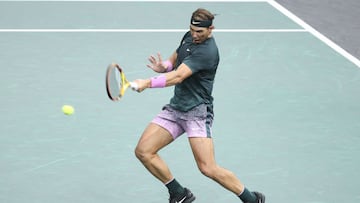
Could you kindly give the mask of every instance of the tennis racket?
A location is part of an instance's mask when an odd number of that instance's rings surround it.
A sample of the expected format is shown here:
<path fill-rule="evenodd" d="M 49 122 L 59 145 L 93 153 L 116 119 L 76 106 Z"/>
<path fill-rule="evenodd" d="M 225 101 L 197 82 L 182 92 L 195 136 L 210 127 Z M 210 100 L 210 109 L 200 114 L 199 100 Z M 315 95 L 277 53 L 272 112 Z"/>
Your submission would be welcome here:
<path fill-rule="evenodd" d="M 116 101 L 120 100 L 124 95 L 128 87 L 130 87 L 135 90 L 137 90 L 137 85 L 136 83 L 132 83 L 127 80 L 123 71 L 119 64 L 113 63 L 107 67 L 106 78 L 106 87 L 108 96 L 111 100 Z"/>

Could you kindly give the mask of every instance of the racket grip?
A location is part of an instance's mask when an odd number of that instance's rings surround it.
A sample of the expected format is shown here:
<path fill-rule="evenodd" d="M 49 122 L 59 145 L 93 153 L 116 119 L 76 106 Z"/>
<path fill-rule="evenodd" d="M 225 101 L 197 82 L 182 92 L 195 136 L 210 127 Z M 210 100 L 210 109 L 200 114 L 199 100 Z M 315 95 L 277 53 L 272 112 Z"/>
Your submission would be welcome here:
<path fill-rule="evenodd" d="M 130 86 L 133 90 L 137 91 L 135 90 L 138 90 L 138 86 L 137 83 L 133 82 L 130 82 Z"/>

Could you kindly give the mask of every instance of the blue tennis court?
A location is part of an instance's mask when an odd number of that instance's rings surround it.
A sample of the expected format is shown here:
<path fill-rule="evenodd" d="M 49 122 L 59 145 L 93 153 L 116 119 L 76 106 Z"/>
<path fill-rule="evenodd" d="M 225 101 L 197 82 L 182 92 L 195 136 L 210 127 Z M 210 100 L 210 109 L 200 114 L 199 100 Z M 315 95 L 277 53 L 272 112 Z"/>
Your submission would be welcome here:
<path fill-rule="evenodd" d="M 126 202 L 167 202 L 167 189 L 149 174 L 136 158 L 133 151 L 142 132 L 147 124 L 169 100 L 173 93 L 173 88 L 147 90 L 140 94 L 129 90 L 122 101 L 115 103 L 108 99 L 105 90 L 105 69 L 110 62 L 121 63 L 128 79 L 145 78 L 155 75 L 146 65 L 148 56 L 160 52 L 165 57 L 169 56 L 177 47 L 188 27 L 191 13 L 200 6 L 216 13 L 214 35 L 220 51 L 220 63 L 214 89 L 215 119 L 213 129 L 216 157 L 219 164 L 234 171 L 247 187 L 264 192 L 269 203 L 323 203 L 359 201 L 360 197 L 358 180 L 360 145 L 360 61 L 349 55 L 271 0 L 265 1 L 131 1 L 0 1 L 0 85 L 1 91 L 0 124 L 0 202 L 12 203 L 67 202 L 105 203 Z M 185 185 L 189 185 L 197 197 L 196 202 L 221 202 L 232 203 L 241 202 L 238 198 L 201 174 L 196 167 L 187 139 L 183 136 L 171 146 L 160 152 L 175 176 Z M 75 106 L 75 115 L 64 116 L 60 109 L 65 103 Z"/>

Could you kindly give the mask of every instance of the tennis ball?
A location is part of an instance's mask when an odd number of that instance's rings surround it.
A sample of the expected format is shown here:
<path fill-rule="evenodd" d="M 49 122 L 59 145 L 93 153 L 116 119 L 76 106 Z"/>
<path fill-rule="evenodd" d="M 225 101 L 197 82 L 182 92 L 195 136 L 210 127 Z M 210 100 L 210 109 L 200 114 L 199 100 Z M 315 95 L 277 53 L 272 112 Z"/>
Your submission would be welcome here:
<path fill-rule="evenodd" d="M 65 115 L 72 115 L 74 112 L 74 108 L 70 105 L 63 105 L 62 110 Z"/>

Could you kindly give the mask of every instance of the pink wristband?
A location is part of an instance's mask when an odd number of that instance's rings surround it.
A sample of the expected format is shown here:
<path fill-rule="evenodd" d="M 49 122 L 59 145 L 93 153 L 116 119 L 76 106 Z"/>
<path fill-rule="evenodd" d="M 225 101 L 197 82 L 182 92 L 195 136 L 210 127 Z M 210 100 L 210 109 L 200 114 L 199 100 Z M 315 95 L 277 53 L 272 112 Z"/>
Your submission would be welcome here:
<path fill-rule="evenodd" d="M 166 86 L 166 79 L 165 75 L 158 75 L 160 76 L 153 77 L 149 80 L 151 80 L 151 88 L 162 88 Z"/>
<path fill-rule="evenodd" d="M 163 64 L 166 68 L 166 71 L 164 72 L 171 72 L 169 71 L 173 70 L 173 66 L 171 62 L 168 60 L 167 60 L 163 62 Z"/>

